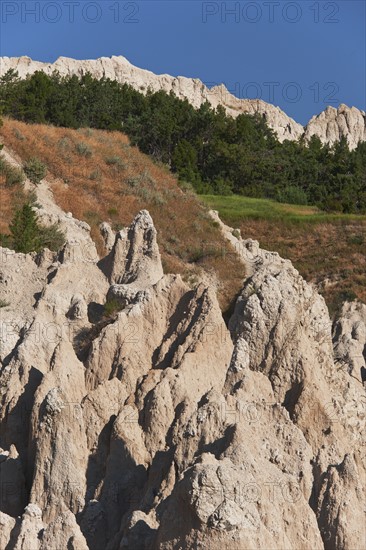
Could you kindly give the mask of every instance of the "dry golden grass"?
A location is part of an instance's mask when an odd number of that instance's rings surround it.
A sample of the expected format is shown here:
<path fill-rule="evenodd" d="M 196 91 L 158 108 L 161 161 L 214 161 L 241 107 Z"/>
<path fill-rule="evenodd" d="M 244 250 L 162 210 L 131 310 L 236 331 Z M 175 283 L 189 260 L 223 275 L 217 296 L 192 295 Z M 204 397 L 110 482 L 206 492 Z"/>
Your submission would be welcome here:
<path fill-rule="evenodd" d="M 14 203 L 12 195 L 13 190 L 5 185 L 5 178 L 0 176 L 0 233 L 6 233 L 8 230 L 8 224 L 10 219 L 11 219 L 14 206 Z"/>
<path fill-rule="evenodd" d="M 39 158 L 46 164 L 50 181 L 56 201 L 64 210 L 72 212 L 75 217 L 87 221 L 92 229 L 92 234 L 101 251 L 102 245 L 98 227 L 101 221 L 109 221 L 116 230 L 129 224 L 140 209 L 147 208 L 151 214 L 158 232 L 158 237 L 165 272 L 180 273 L 187 280 L 202 268 L 217 275 L 219 282 L 219 300 L 223 311 L 227 309 L 240 288 L 244 277 L 243 267 L 234 254 L 229 254 L 228 245 L 202 205 L 193 194 L 183 192 L 179 187 L 176 180 L 165 167 L 158 166 L 136 148 L 130 146 L 128 138 L 121 133 L 83 129 L 75 130 L 42 125 L 30 125 L 5 118 L 1 133 L 5 144 L 25 161 L 34 156 Z M 7 190 L 4 196 L 3 217 L 7 221 L 14 200 Z M 4 222 L 1 231 L 5 232 L 7 228 Z"/>
<path fill-rule="evenodd" d="M 263 248 L 276 251 L 284 258 L 289 258 L 305 279 L 316 284 L 319 290 L 325 297 L 332 315 L 336 315 L 343 301 L 357 298 L 366 303 L 366 216 L 323 212 L 312 206 L 282 204 L 266 199 L 259 199 L 240 196 L 213 196 L 207 195 L 202 197 L 206 204 L 219 211 L 222 219 L 232 226 L 240 227 L 243 237 L 257 239 Z"/>
<path fill-rule="evenodd" d="M 282 257 L 290 259 L 305 279 L 316 284 L 328 303 L 332 314 L 336 313 L 341 303 L 345 299 L 357 298 L 366 303 L 366 224 L 365 220 L 315 224 L 290 224 L 279 221 L 255 220 L 247 219 L 240 224 L 242 235 L 249 238 L 257 239 L 263 248 L 277 251 Z"/>

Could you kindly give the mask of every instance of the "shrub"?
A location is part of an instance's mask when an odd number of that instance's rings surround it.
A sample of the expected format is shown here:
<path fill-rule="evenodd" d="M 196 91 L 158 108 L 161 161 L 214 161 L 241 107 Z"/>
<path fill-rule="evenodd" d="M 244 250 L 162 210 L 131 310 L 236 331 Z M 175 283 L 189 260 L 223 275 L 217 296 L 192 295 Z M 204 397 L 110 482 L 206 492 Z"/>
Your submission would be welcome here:
<path fill-rule="evenodd" d="M 83 142 L 79 142 L 76 146 L 76 150 L 79 155 L 84 157 L 89 158 L 92 156 L 92 150 L 87 144 Z"/>
<path fill-rule="evenodd" d="M 157 187 L 156 186 L 156 182 L 154 178 L 151 175 L 148 170 L 145 169 L 143 173 L 141 175 L 142 181 L 143 181 L 153 188 Z"/>
<path fill-rule="evenodd" d="M 62 150 L 69 150 L 70 148 L 70 140 L 68 139 L 69 138 L 65 136 L 59 140 L 58 143 L 58 148 Z"/>
<path fill-rule="evenodd" d="M 357 296 L 353 290 L 349 288 L 346 288 L 336 293 L 332 301 L 329 305 L 329 309 L 330 313 L 332 319 L 336 319 L 340 316 L 344 302 L 352 302 L 357 300 Z"/>
<path fill-rule="evenodd" d="M 225 249 L 217 246 L 213 243 L 211 244 L 203 242 L 200 247 L 194 248 L 190 251 L 189 258 L 189 262 L 193 263 L 197 263 L 206 258 L 218 258 L 223 257 L 225 253 Z"/>
<path fill-rule="evenodd" d="M 305 191 L 299 187 L 295 186 L 288 186 L 282 190 L 278 191 L 276 199 L 278 202 L 283 203 L 303 205 L 308 205 L 308 200 L 307 195 Z"/>
<path fill-rule="evenodd" d="M 119 301 L 115 299 L 108 299 L 104 306 L 104 313 L 105 317 L 109 317 L 113 316 L 117 313 L 123 309 L 123 308 Z"/>
<path fill-rule="evenodd" d="M 21 209 L 17 210 L 10 226 L 13 248 L 17 252 L 27 253 L 40 250 L 39 229 L 38 231 L 37 217 L 33 209 L 29 203 L 25 203 Z"/>
<path fill-rule="evenodd" d="M 344 302 L 351 302 L 357 300 L 357 296 L 353 290 L 351 289 L 347 289 L 342 291 L 339 293 L 339 298 Z"/>
<path fill-rule="evenodd" d="M 12 245 L 11 239 L 10 235 L 5 235 L 7 234 L 0 233 L 0 246 L 4 248 L 8 248 L 11 249 Z"/>
<path fill-rule="evenodd" d="M 172 244 L 176 245 L 180 244 L 180 242 L 179 238 L 174 235 L 170 235 L 168 239 L 168 242 Z"/>
<path fill-rule="evenodd" d="M 141 176 L 134 176 L 127 178 L 126 182 L 130 187 L 134 188 L 141 184 L 142 181 Z"/>
<path fill-rule="evenodd" d="M 113 156 L 105 159 L 105 163 L 110 166 L 115 166 L 122 169 L 125 168 L 125 164 L 119 156 Z"/>
<path fill-rule="evenodd" d="M 89 178 L 89 179 L 93 181 L 96 180 L 100 180 L 101 178 L 101 172 L 98 167 L 97 169 L 90 173 Z"/>
<path fill-rule="evenodd" d="M 336 198 L 328 197 L 321 203 L 320 204 L 320 208 L 327 212 L 341 212 L 342 210 L 342 204 L 340 200 Z"/>
<path fill-rule="evenodd" d="M 10 187 L 19 184 L 23 183 L 25 178 L 24 173 L 21 169 L 16 168 L 9 163 L 2 157 L 0 157 L 0 174 L 5 177 L 5 184 Z"/>
<path fill-rule="evenodd" d="M 58 228 L 57 223 L 50 226 L 38 226 L 39 231 L 39 235 L 40 243 L 41 248 L 47 248 L 52 251 L 58 251 L 64 245 L 65 241 L 65 234 Z"/>
<path fill-rule="evenodd" d="M 348 243 L 352 245 L 363 245 L 364 243 L 364 236 L 361 234 L 357 234 L 359 235 L 354 235 L 348 238 Z"/>
<path fill-rule="evenodd" d="M 16 252 L 27 253 L 35 251 L 39 251 L 43 248 L 48 248 L 55 251 L 59 249 L 65 241 L 65 236 L 56 225 L 45 227 L 38 224 L 37 215 L 29 202 L 24 204 L 21 208 L 16 211 L 10 226 L 11 235 L 9 236 L 9 240 L 12 247 Z"/>
<path fill-rule="evenodd" d="M 161 193 L 157 192 L 155 192 L 154 194 L 153 192 L 152 200 L 153 204 L 154 204 L 158 206 L 162 206 L 167 203 L 166 202 Z"/>
<path fill-rule="evenodd" d="M 179 180 L 178 184 L 181 190 L 186 193 L 188 192 L 193 193 L 194 191 L 194 190 L 193 186 L 189 183 L 183 180 Z"/>
<path fill-rule="evenodd" d="M 233 194 L 233 187 L 231 183 L 227 181 L 226 181 L 222 178 L 217 178 L 213 181 L 213 185 L 212 193 L 214 194 L 228 196 Z"/>
<path fill-rule="evenodd" d="M 18 140 L 23 141 L 26 139 L 24 135 L 16 128 L 14 128 L 13 131 L 14 136 L 18 139 Z"/>
<path fill-rule="evenodd" d="M 126 182 L 131 188 L 139 187 L 143 186 L 145 183 L 149 187 L 153 189 L 156 188 L 156 182 L 149 172 L 148 170 L 144 170 L 144 172 L 139 174 L 138 175 L 127 178 Z"/>
<path fill-rule="evenodd" d="M 10 305 L 10 303 L 5 301 L 1 299 L 0 300 L 0 308 L 2 308 L 6 307 Z"/>
<path fill-rule="evenodd" d="M 148 202 L 152 201 L 153 199 L 153 194 L 150 190 L 143 187 L 137 190 L 136 195 L 140 197 L 143 201 Z"/>
<path fill-rule="evenodd" d="M 24 171 L 29 179 L 33 184 L 38 185 L 45 176 L 46 176 L 47 172 L 46 166 L 37 158 L 33 157 L 24 166 Z"/>

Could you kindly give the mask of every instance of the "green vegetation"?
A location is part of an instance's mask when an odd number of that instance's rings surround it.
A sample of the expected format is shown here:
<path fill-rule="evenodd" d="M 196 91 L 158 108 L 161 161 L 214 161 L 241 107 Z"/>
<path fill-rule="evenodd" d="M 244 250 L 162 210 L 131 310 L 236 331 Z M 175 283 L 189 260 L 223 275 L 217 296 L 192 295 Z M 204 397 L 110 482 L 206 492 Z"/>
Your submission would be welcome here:
<path fill-rule="evenodd" d="M 290 259 L 305 279 L 315 284 L 326 300 L 332 317 L 336 317 L 344 301 L 357 299 L 366 302 L 365 248 L 366 236 L 366 215 L 360 215 L 323 212 L 312 206 L 281 204 L 271 200 L 250 198 L 239 196 L 222 197 L 211 195 L 202 197 L 205 204 L 218 211 L 224 222 L 239 228 L 243 238 L 251 238 L 259 241 L 262 248 L 278 252 L 282 257 Z"/>
<path fill-rule="evenodd" d="M 113 156 L 105 159 L 106 164 L 111 166 L 112 165 L 116 166 L 119 168 L 124 168 L 124 163 L 120 157 L 118 156 Z"/>
<path fill-rule="evenodd" d="M 90 147 L 86 144 L 83 142 L 81 142 L 77 144 L 76 148 L 77 152 L 80 156 L 85 156 L 83 157 L 90 158 L 92 155 L 92 151 Z"/>
<path fill-rule="evenodd" d="M 47 172 L 46 166 L 37 158 L 31 158 L 24 166 L 24 171 L 29 179 L 33 184 L 38 185 L 45 176 L 46 176 Z"/>
<path fill-rule="evenodd" d="M 115 316 L 117 313 L 123 309 L 123 307 L 119 301 L 115 299 L 108 299 L 105 304 L 104 307 L 104 316 L 105 318 L 109 318 Z"/>
<path fill-rule="evenodd" d="M 0 176 L 4 176 L 6 186 L 11 187 L 23 183 L 25 178 L 23 171 L 15 167 L 8 162 L 6 160 L 3 156 L 0 156 Z"/>
<path fill-rule="evenodd" d="M 289 186 L 284 189 L 279 190 L 277 194 L 276 199 L 278 202 L 299 205 L 308 205 L 308 198 L 306 192 L 301 188 L 297 186 Z"/>
<path fill-rule="evenodd" d="M 128 135 L 132 143 L 177 174 L 182 182 L 189 182 L 198 193 L 228 195 L 233 193 L 250 197 L 273 199 L 285 203 L 312 205 L 329 212 L 366 213 L 366 143 L 360 143 L 354 151 L 350 152 L 345 138 L 332 147 L 324 145 L 314 136 L 307 145 L 304 141 L 280 143 L 267 125 L 265 118 L 259 116 L 241 115 L 234 119 L 226 115 L 223 108 L 212 109 L 208 102 L 196 110 L 187 102 L 164 92 L 149 93 L 145 96 L 131 87 L 106 79 L 97 80 L 88 74 L 81 77 L 62 77 L 56 73 L 51 76 L 38 72 L 22 81 L 14 71 L 9 71 L 0 80 L 0 100 L 5 114 L 26 122 L 48 123 L 58 126 L 76 128 L 87 127 L 122 131 Z M 82 142 L 77 147 L 80 155 L 89 156 L 93 153 Z"/>
<path fill-rule="evenodd" d="M 263 220 L 275 222 L 281 222 L 289 224 L 311 224 L 341 222 L 366 221 L 366 216 L 352 214 L 330 213 L 324 212 L 313 206 L 309 206 L 289 204 L 284 204 L 268 199 L 259 199 L 234 195 L 230 196 L 202 195 L 201 197 L 204 203 L 212 209 L 219 211 L 220 216 L 226 222 L 230 224 L 234 224 L 248 220 Z"/>
<path fill-rule="evenodd" d="M 44 226 L 38 225 L 39 237 L 39 245 L 40 249 L 47 248 L 52 251 L 56 251 L 60 250 L 65 243 L 66 238 L 64 233 L 60 230 L 57 224 L 54 224 L 50 226 Z"/>
<path fill-rule="evenodd" d="M 21 132 L 19 130 L 15 129 L 14 132 L 15 137 L 19 140 L 24 142 L 25 138 Z"/>
<path fill-rule="evenodd" d="M 9 226 L 10 230 L 10 235 L 0 235 L 0 241 L 1 245 L 14 249 L 16 252 L 27 253 L 35 251 L 39 251 L 45 248 L 56 251 L 61 248 L 65 241 L 65 236 L 56 225 L 46 227 L 39 224 L 36 214 L 32 206 L 31 202 L 26 202 L 21 207 L 16 210 L 12 221 Z"/>
<path fill-rule="evenodd" d="M 0 300 L 0 308 L 4 308 L 9 306 L 10 304 L 10 303 L 5 301 L 1 299 Z"/>
<path fill-rule="evenodd" d="M 39 249 L 39 235 L 36 215 L 30 204 L 27 203 L 20 209 L 16 211 L 13 220 L 10 225 L 11 236 L 14 250 L 18 252 L 27 253 Z"/>
<path fill-rule="evenodd" d="M 89 176 L 89 179 L 93 181 L 102 179 L 101 178 L 101 172 L 99 168 L 97 168 L 97 169 L 91 172 Z"/>

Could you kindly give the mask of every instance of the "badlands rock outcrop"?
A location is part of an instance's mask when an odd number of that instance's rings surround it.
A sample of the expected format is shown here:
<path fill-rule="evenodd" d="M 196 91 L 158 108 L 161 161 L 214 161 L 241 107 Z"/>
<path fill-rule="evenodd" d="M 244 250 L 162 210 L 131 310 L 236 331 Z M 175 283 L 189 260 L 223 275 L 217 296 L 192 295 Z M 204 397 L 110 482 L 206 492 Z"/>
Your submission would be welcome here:
<path fill-rule="evenodd" d="M 128 229 L 114 235 L 108 226 L 101 227 L 106 243 L 105 257 L 99 259 L 87 225 L 62 212 L 54 203 L 45 181 L 37 188 L 39 216 L 46 222 L 59 221 L 66 233 L 66 242 L 61 252 L 23 255 L 1 248 L 1 298 L 10 305 L 1 309 L 0 390 L 0 549 L 34 550 L 94 550 L 208 548 L 213 550 L 274 549 L 364 549 L 365 459 L 364 451 L 366 311 L 363 305 L 346 305 L 341 318 L 333 329 L 324 300 L 300 276 L 290 262 L 260 248 L 257 241 L 238 239 L 226 225 L 221 227 L 247 267 L 248 275 L 227 328 L 213 290 L 201 284 L 191 289 L 175 274 L 163 274 L 156 231 L 148 211 L 141 211 Z M 108 316 L 102 313 L 108 300 L 118 301 L 119 309 Z"/>
<path fill-rule="evenodd" d="M 359 142 L 366 141 L 366 112 L 353 107 L 349 107 L 343 104 L 336 108 L 328 106 L 325 111 L 316 116 L 312 117 L 305 129 L 305 139 L 309 140 L 313 136 L 319 137 L 322 142 L 331 145 L 339 141 L 342 137 L 346 138 L 350 149 L 356 148 Z"/>
<path fill-rule="evenodd" d="M 329 107 L 318 116 L 314 116 L 305 128 L 290 117 L 278 107 L 270 104 L 260 99 L 240 99 L 234 95 L 222 84 L 210 88 L 197 78 L 175 77 L 166 74 L 158 76 L 150 71 L 133 66 L 124 56 L 101 57 L 95 60 L 76 60 L 60 56 L 54 63 L 46 63 L 35 61 L 28 57 L 23 56 L 18 58 L 0 57 L 0 77 L 11 69 L 18 71 L 19 76 L 23 78 L 37 71 L 42 71 L 49 75 L 56 71 L 62 76 L 68 76 L 75 75 L 79 77 L 88 73 L 98 79 L 104 77 L 123 83 L 127 83 L 137 90 L 144 93 L 148 90 L 172 92 L 181 99 L 187 99 L 196 109 L 207 101 L 214 107 L 220 105 L 224 106 L 228 114 L 235 117 L 242 113 L 253 114 L 257 113 L 264 117 L 267 123 L 276 133 L 280 141 L 289 140 L 296 140 L 304 135 L 307 140 L 313 135 L 318 136 L 322 142 L 332 144 L 345 135 L 351 148 L 356 147 L 359 141 L 366 141 L 366 113 L 354 107 L 350 108 L 342 104 L 338 109 Z"/>

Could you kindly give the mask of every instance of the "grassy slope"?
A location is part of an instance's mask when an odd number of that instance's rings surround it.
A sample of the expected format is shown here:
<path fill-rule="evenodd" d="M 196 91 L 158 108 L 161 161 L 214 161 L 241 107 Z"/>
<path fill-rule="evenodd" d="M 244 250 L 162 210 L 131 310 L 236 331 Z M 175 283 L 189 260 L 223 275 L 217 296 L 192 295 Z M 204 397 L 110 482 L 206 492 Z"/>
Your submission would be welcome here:
<path fill-rule="evenodd" d="M 109 221 L 116 230 L 130 223 L 139 210 L 146 208 L 150 211 L 158 232 L 158 239 L 165 272 L 180 273 L 186 281 L 194 283 L 202 268 L 215 274 L 219 282 L 218 296 L 222 309 L 226 310 L 240 289 L 245 274 L 243 267 L 234 254 L 229 254 L 228 244 L 195 195 L 182 192 L 175 179 L 166 168 L 157 166 L 148 157 L 129 145 L 128 138 L 118 132 L 64 129 L 43 125 L 29 125 L 5 118 L 0 134 L 5 145 L 14 151 L 24 162 L 35 155 L 47 165 L 48 173 L 47 178 L 51 183 L 56 202 L 66 211 L 72 212 L 75 217 L 86 221 L 91 225 L 93 237 L 102 251 L 102 243 L 98 228 L 101 221 Z M 2 223 L 0 231 L 6 234 L 14 205 L 14 195 L 21 190 L 9 189 L 0 181 L 0 190 L 2 198 Z"/>
<path fill-rule="evenodd" d="M 220 282 L 219 297 L 223 310 L 227 308 L 240 287 L 244 275 L 242 266 L 228 251 L 228 246 L 196 197 L 180 190 L 174 177 L 163 167 L 159 167 L 135 148 L 130 147 L 127 137 L 117 132 L 64 129 L 41 125 L 29 125 L 7 119 L 0 131 L 6 145 L 15 151 L 24 161 L 35 155 L 47 165 L 56 201 L 66 210 L 91 224 L 93 237 L 102 248 L 98 227 L 101 220 L 109 221 L 116 229 L 128 225 L 140 208 L 148 208 L 156 223 L 165 272 L 181 273 L 185 279 L 194 281 L 201 268 L 216 273 Z M 284 257 L 291 259 L 305 278 L 318 284 L 333 311 L 343 298 L 355 296 L 366 302 L 366 217 L 351 215 L 325 214 L 312 207 L 280 204 L 272 201 L 233 196 L 228 197 L 204 196 L 202 202 L 217 210 L 228 224 L 240 227 L 243 236 L 257 239 L 264 248 L 277 251 Z M 8 188 L 0 181 L 1 204 L 0 232 L 7 232 L 13 209 L 21 200 L 21 187 Z M 81 144 L 87 145 L 85 157 Z"/>
<path fill-rule="evenodd" d="M 238 196 L 221 197 L 217 196 L 203 196 L 203 201 L 211 207 L 218 211 L 225 222 L 241 229 L 243 237 L 257 239 L 263 248 L 279 252 L 281 256 L 291 259 L 296 267 L 305 278 L 316 283 L 328 302 L 332 313 L 335 313 L 342 299 L 356 297 L 366 303 L 366 216 L 321 213 L 316 207 L 281 204 L 268 200 L 255 199 Z"/>

